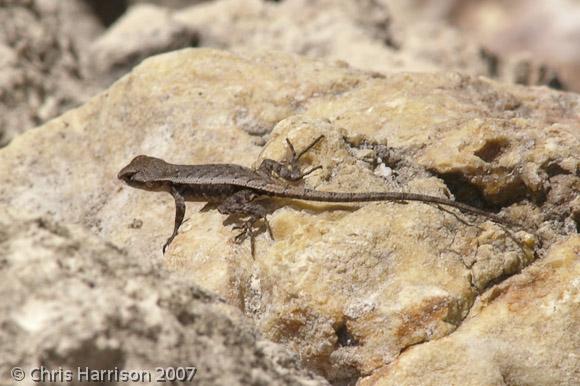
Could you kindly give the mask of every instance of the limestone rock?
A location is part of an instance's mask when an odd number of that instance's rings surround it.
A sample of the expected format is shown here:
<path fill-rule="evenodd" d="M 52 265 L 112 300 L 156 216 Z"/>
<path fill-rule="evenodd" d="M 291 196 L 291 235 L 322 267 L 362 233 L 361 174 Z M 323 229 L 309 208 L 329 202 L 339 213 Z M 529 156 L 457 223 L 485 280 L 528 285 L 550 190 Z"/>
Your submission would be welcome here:
<path fill-rule="evenodd" d="M 281 2 L 262 0 L 172 1 L 140 0 L 118 2 L 73 0 L 66 1 L 50 0 L 0 0 L 0 146 L 5 145 L 17 134 L 42 123 L 83 102 L 129 71 L 145 57 L 183 47 L 200 46 L 234 50 L 280 50 L 313 57 L 346 62 L 358 68 L 387 73 L 402 71 L 458 71 L 473 75 L 482 75 L 510 82 L 558 86 L 558 77 L 543 62 L 521 55 L 513 58 L 509 51 L 500 55 L 467 38 L 465 33 L 451 27 L 448 20 L 441 17 L 428 17 L 427 13 L 444 14 L 462 13 L 462 5 L 454 2 L 403 2 L 384 0 L 288 0 Z M 559 68 L 573 74 L 565 79 L 574 79 L 574 63 Z M 561 37 L 562 45 L 575 44 L 575 39 Z"/>
<path fill-rule="evenodd" d="M 38 1 L 11 1 L 1 0 L 0 8 L 0 148 L 6 144 L 19 133 L 43 123 L 88 99 L 92 92 L 80 86 L 78 54 L 80 48 L 86 45 L 86 41 L 99 32 L 100 28 L 95 18 L 81 1 L 42 0 Z"/>
<path fill-rule="evenodd" d="M 184 8 L 173 6 L 165 8 L 160 5 L 135 5 L 91 46 L 86 55 L 85 70 L 97 77 L 112 79 L 129 70 L 140 60 L 153 54 L 196 45 L 237 50 L 278 50 L 319 58 L 344 61 L 358 68 L 389 73 L 400 71 L 433 71 L 452 70 L 498 78 L 512 82 L 531 84 L 548 84 L 550 79 L 534 75 L 546 70 L 524 70 L 524 66 L 534 64 L 520 58 L 500 57 L 465 37 L 442 20 L 422 22 L 418 18 L 412 19 L 396 4 L 389 4 L 397 13 L 390 12 L 386 1 L 325 0 L 321 1 L 293 0 L 278 2 L 259 0 L 219 0 L 194 5 Z"/>
<path fill-rule="evenodd" d="M 163 266 L 216 293 L 251 316 L 266 337 L 284 343 L 299 353 L 303 362 L 335 382 L 352 382 L 388 365 L 410 346 L 447 336 L 463 324 L 478 296 L 497 283 L 524 270 L 553 244 L 578 231 L 577 189 L 580 141 L 579 96 L 540 88 L 516 87 L 456 74 L 397 74 L 384 76 L 352 69 L 343 64 L 314 61 L 283 53 L 235 54 L 205 49 L 191 49 L 151 58 L 86 105 L 21 136 L 0 152 L 0 204 L 28 209 L 38 216 L 49 214 L 59 223 L 80 223 L 145 263 L 161 260 L 161 246 L 172 230 L 174 209 L 170 195 L 138 191 L 122 185 L 115 175 L 136 154 L 148 154 L 176 163 L 237 163 L 247 166 L 256 165 L 265 157 L 280 160 L 287 156 L 286 137 L 300 150 L 322 133 L 326 138 L 303 158 L 304 167 L 324 166 L 305 180 L 307 187 L 323 190 L 350 191 L 400 190 L 452 197 L 476 205 L 501 207 L 501 216 L 526 226 L 510 232 L 492 222 L 418 203 L 374 203 L 338 205 L 272 200 L 270 220 L 275 240 L 263 233 L 258 235 L 255 260 L 250 256 L 248 244 L 236 245 L 232 241 L 235 234 L 216 210 L 197 213 L 203 204 L 189 203 L 186 222 L 165 256 Z M 563 336 L 572 335 L 575 330 L 563 329 Z M 565 290 L 555 281 L 553 290 Z"/>
<path fill-rule="evenodd" d="M 173 9 L 177 9 L 184 8 L 193 4 L 202 2 L 211 0 L 129 0 L 128 3 L 131 4 L 152 4 L 169 8 Z"/>
<path fill-rule="evenodd" d="M 518 0 L 506 2 L 499 2 L 492 0 L 487 0 L 474 3 L 456 2 L 452 12 L 447 15 L 450 21 L 482 44 L 501 55 L 509 54 L 515 56 L 533 58 L 537 62 L 542 62 L 557 70 L 558 76 L 569 89 L 576 91 L 580 90 L 580 52 L 578 48 L 578 40 L 580 36 L 580 4 L 576 1 L 570 0 L 529 2 L 524 0 Z M 537 27 L 541 24 L 542 28 Z"/>
<path fill-rule="evenodd" d="M 239 311 L 187 281 L 170 274 L 148 261 L 122 251 L 78 226 L 65 226 L 45 217 L 35 217 L 1 206 L 0 211 L 0 257 L 2 277 L 0 293 L 3 300 L 0 304 L 0 384 L 12 384 L 8 369 L 19 365 L 26 373 L 26 380 L 21 384 L 32 385 L 30 370 L 41 367 L 56 372 L 61 368 L 74 374 L 71 382 L 62 382 L 61 378 L 45 379 L 47 384 L 79 384 L 77 367 L 87 367 L 94 371 L 120 369 L 148 372 L 154 381 L 161 374 L 154 370 L 158 367 L 197 367 L 193 383 L 203 385 L 327 385 L 326 380 L 299 369 L 298 357 L 280 346 L 262 339 Z"/>
<path fill-rule="evenodd" d="M 468 385 L 498 385 L 515 384 L 538 385 L 576 385 L 580 377 L 580 281 L 580 237 L 574 236 L 553 246 L 544 259 L 522 273 L 507 280 L 487 292 L 477 301 L 468 317 L 458 329 L 450 336 L 412 348 L 401 354 L 397 360 L 361 382 L 361 386 L 409 385 L 416 384 L 443 385 L 457 384 Z"/>
<path fill-rule="evenodd" d="M 125 15 L 113 25 L 91 45 L 84 56 L 85 62 L 83 67 L 92 77 L 97 78 L 104 84 L 110 83 L 126 73 L 135 65 L 147 57 L 160 53 L 197 44 L 197 32 L 189 30 L 184 26 L 172 19 L 170 10 L 153 5 L 144 4 L 131 7 Z"/>

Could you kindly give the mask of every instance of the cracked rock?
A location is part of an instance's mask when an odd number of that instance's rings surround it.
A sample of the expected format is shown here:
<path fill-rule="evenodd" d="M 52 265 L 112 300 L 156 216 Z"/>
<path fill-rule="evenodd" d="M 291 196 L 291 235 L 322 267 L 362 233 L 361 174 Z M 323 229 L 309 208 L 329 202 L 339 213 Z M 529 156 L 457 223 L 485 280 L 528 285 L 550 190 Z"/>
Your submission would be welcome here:
<path fill-rule="evenodd" d="M 466 323 L 478 320 L 472 306 L 507 280 L 517 280 L 539 264 L 547 249 L 572 238 L 576 230 L 568 224 L 578 215 L 574 186 L 578 177 L 579 95 L 510 85 L 452 73 L 379 75 L 331 63 L 275 52 L 233 54 L 219 50 L 187 49 L 148 59 L 89 103 L 19 137 L 0 151 L 0 202 L 14 208 L 27 208 L 36 216 L 48 216 L 59 224 L 80 224 L 102 238 L 138 257 L 140 264 L 163 261 L 163 266 L 244 311 L 266 338 L 280 342 L 298 354 L 303 364 L 335 383 L 349 383 L 377 374 L 412 350 L 453 335 Z M 177 164 L 236 163 L 246 166 L 258 165 L 263 158 L 282 160 L 289 155 L 286 137 L 300 150 L 322 134 L 326 137 L 301 159 L 302 167 L 323 166 L 304 181 L 306 187 L 322 190 L 361 192 L 395 190 L 449 197 L 489 210 L 522 227 L 506 228 L 484 219 L 416 202 L 389 202 L 334 205 L 293 200 L 268 200 L 274 241 L 265 232 L 257 235 L 255 259 L 250 254 L 249 244 L 234 244 L 235 231 L 222 223 L 227 219 L 215 210 L 200 211 L 203 203 L 188 203 L 187 220 L 163 258 L 160 249 L 173 228 L 174 204 L 170 195 L 136 190 L 123 185 L 115 176 L 137 154 L 156 156 Z M 548 317 L 527 320 L 524 313 L 519 324 L 555 326 L 567 341 L 575 331 Z M 565 294 L 567 282 L 555 280 L 550 289 Z M 525 341 L 514 339 L 515 349 L 525 351 Z M 572 318 L 572 307 L 562 309 L 562 318 Z M 552 353 L 542 340 L 537 345 L 546 348 L 545 361 Z M 449 175 L 454 175 L 456 185 L 449 184 Z M 250 133 L 248 127 L 263 128 Z"/>

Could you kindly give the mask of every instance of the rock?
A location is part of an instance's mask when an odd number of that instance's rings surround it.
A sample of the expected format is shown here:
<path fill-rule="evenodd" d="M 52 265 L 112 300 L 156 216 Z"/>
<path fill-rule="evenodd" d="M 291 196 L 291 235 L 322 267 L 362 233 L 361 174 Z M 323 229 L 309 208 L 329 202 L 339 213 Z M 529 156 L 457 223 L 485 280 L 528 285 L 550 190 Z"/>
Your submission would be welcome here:
<path fill-rule="evenodd" d="M 480 297 L 467 318 L 459 328 L 450 336 L 411 348 L 400 355 L 396 361 L 360 382 L 361 386 L 379 386 L 409 384 L 454 385 L 494 385 L 517 384 L 540 385 L 575 385 L 580 377 L 580 366 L 578 356 L 580 349 L 580 287 L 580 237 L 572 236 L 566 240 L 555 244 L 544 259 L 520 274 L 508 279 Z"/>
<path fill-rule="evenodd" d="M 131 4 L 152 4 L 169 8 L 174 9 L 179 9 L 184 8 L 191 5 L 195 3 L 199 3 L 210 0 L 129 0 L 128 3 Z"/>
<path fill-rule="evenodd" d="M 84 57 L 85 61 L 83 68 L 94 78 L 99 80 L 104 86 L 109 84 L 129 71 L 134 66 L 147 57 L 156 54 L 180 48 L 197 45 L 197 32 L 188 30 L 185 26 L 171 19 L 171 10 L 153 5 L 144 4 L 131 7 L 125 15 L 113 25 L 91 45 Z"/>
<path fill-rule="evenodd" d="M 179 272 L 195 284 L 215 292 L 253 319 L 265 337 L 282 342 L 300 354 L 302 361 L 335 383 L 356 381 L 386 367 L 410 347 L 454 334 L 472 312 L 473 304 L 496 284 L 523 271 L 551 246 L 578 231 L 577 191 L 580 146 L 577 95 L 540 88 L 519 87 L 457 74 L 397 74 L 385 76 L 353 69 L 341 63 L 324 63 L 282 53 L 234 54 L 208 49 L 188 49 L 149 59 L 86 105 L 19 137 L 0 152 L 0 204 L 32 211 L 37 216 L 49 215 L 58 223 L 83 225 L 146 264 L 162 260 L 161 247 L 173 228 L 174 205 L 170 195 L 133 190 L 117 181 L 116 174 L 136 154 L 148 154 L 176 163 L 237 163 L 247 166 L 258 165 L 262 158 L 283 159 L 288 155 L 286 137 L 300 150 L 321 134 L 326 138 L 303 158 L 304 168 L 322 164 L 323 168 L 305 179 L 306 186 L 320 190 L 353 191 L 399 190 L 454 197 L 474 205 L 501 208 L 500 215 L 525 227 L 508 230 L 488 221 L 419 203 L 376 203 L 333 205 L 279 199 L 271 202 L 273 241 L 264 232 L 257 236 L 255 260 L 251 256 L 248 244 L 233 244 L 234 232 L 215 209 L 198 213 L 203 204 L 188 203 L 187 220 L 163 259 L 165 269 Z M 562 330 L 563 337 L 576 333 L 572 330 Z M 565 290 L 556 281 L 553 290 Z"/>
<path fill-rule="evenodd" d="M 80 85 L 78 53 L 90 38 L 100 32 L 100 27 L 83 2 L 74 0 L 63 2 L 56 0 L 26 1 L 10 1 L 2 0 L 0 4 L 0 79 L 0 147 L 4 146 L 14 137 L 25 130 L 39 125 L 88 99 L 94 91 Z"/>
<path fill-rule="evenodd" d="M 64 384 L 81 384 L 79 367 L 94 370 L 135 370 L 139 376 L 149 376 L 154 380 L 162 374 L 155 368 L 193 367 L 197 369 L 193 382 L 202 385 L 329 385 L 324 379 L 299 369 L 299 358 L 287 349 L 261 338 L 240 312 L 213 295 L 147 261 L 122 251 L 80 227 L 59 224 L 46 217 L 33 217 L 1 206 L 0 211 L 0 260 L 3 279 L 0 285 L 0 293 L 4 301 L 0 303 L 1 379 L 1 384 L 12 384 L 8 369 L 19 365 L 26 373 L 26 384 L 34 384 L 31 379 L 33 369 L 42 367 L 56 373 L 55 377 L 64 377 L 66 372 L 72 373 L 72 380 Z M 45 378 L 46 383 L 62 383 L 63 378 Z"/>
<path fill-rule="evenodd" d="M 321 1 L 291 0 L 276 2 L 253 0 L 240 3 L 233 0 L 220 0 L 191 7 L 175 13 L 175 20 L 198 31 L 200 38 L 200 45 L 221 48 L 254 50 L 269 49 L 285 51 L 316 58 L 344 61 L 355 67 L 379 72 L 456 70 L 468 73 L 489 75 L 487 58 L 481 56 L 480 47 L 464 39 L 456 30 L 440 25 L 415 23 L 412 27 L 398 21 L 397 15 L 390 12 L 384 2 L 368 0 L 354 2 L 347 0 L 325 0 Z"/>
<path fill-rule="evenodd" d="M 528 45 L 527 39 L 532 36 L 531 41 L 538 41 L 533 36 L 539 33 L 549 42 L 557 41 L 564 45 L 574 45 L 574 38 L 561 36 L 557 38 L 550 35 L 550 29 L 543 28 L 538 33 L 536 25 L 566 25 L 565 16 L 558 22 L 555 13 L 575 12 L 573 5 L 560 2 L 539 1 L 531 5 L 525 1 L 514 1 L 499 3 L 493 0 L 476 2 L 450 1 L 412 0 L 403 2 L 395 0 L 380 0 L 383 5 L 388 6 L 394 17 L 394 29 L 408 42 L 400 47 L 402 52 L 413 52 L 417 58 L 427 57 L 436 64 L 453 63 L 445 69 L 455 69 L 472 74 L 478 74 L 506 82 L 528 85 L 545 85 L 557 89 L 578 90 L 578 86 L 567 73 L 566 69 L 538 51 L 533 55 L 523 46 Z M 530 10 L 544 8 L 547 12 L 531 23 L 520 16 L 528 14 Z M 527 31 L 517 31 L 521 24 L 529 24 Z M 502 49 L 501 45 L 511 41 L 509 49 Z M 490 32 L 495 35 L 497 42 L 492 42 L 489 37 Z M 496 30 L 505 27 L 501 32 Z"/>
<path fill-rule="evenodd" d="M 80 0 L 61 2 L 54 0 L 17 1 L 1 0 L 0 22 L 4 27 L 0 34 L 0 146 L 4 146 L 18 133 L 40 124 L 85 101 L 125 74 L 146 57 L 184 47 L 202 46 L 234 50 L 282 50 L 312 57 L 347 62 L 358 68 L 386 73 L 405 71 L 455 71 L 523 84 L 544 84 L 578 90 L 574 76 L 576 63 L 559 63 L 557 69 L 566 76 L 561 76 L 541 60 L 521 53 L 514 55 L 508 50 L 491 50 L 451 25 L 451 15 L 462 13 L 467 6 L 452 2 L 402 2 L 367 0 L 288 0 L 284 1 L 248 0 L 241 2 L 234 0 L 201 1 L 167 0 L 96 1 Z M 560 51 L 573 52 L 566 46 L 576 42 L 559 34 Z M 264 127 L 255 127 L 256 133 L 264 133 Z M 245 119 L 243 110 L 239 119 Z"/>
<path fill-rule="evenodd" d="M 529 84 L 548 84 L 552 79 L 544 66 L 526 58 L 511 58 L 508 53 L 500 56 L 465 38 L 462 33 L 441 19 L 423 22 L 418 18 L 411 18 L 408 11 L 395 4 L 388 4 L 397 11 L 391 14 L 385 1 L 325 0 L 321 1 L 289 0 L 282 2 L 251 0 L 241 2 L 234 0 L 220 0 L 211 2 L 203 2 L 184 8 L 174 4 L 167 8 L 156 5 L 136 5 L 91 46 L 86 57 L 85 71 L 109 81 L 130 70 L 137 62 L 150 55 L 192 45 L 239 50 L 278 50 L 319 58 L 344 61 L 358 68 L 387 73 L 402 71 L 438 71 L 453 70 L 475 75 L 483 75 L 508 81 Z"/>
<path fill-rule="evenodd" d="M 580 54 L 577 43 L 580 36 L 580 26 L 577 22 L 580 18 L 580 5 L 576 1 L 564 0 L 556 2 L 540 1 L 532 3 L 520 0 L 505 2 L 497 2 L 492 0 L 473 3 L 458 2 L 451 13 L 446 15 L 452 24 L 462 29 L 468 35 L 501 56 L 525 57 L 544 64 L 543 70 L 540 66 L 538 73 L 545 72 L 550 67 L 557 72 L 557 78 L 553 80 L 561 82 L 568 88 L 576 91 L 580 90 Z M 538 25 L 543 25 L 539 30 Z"/>

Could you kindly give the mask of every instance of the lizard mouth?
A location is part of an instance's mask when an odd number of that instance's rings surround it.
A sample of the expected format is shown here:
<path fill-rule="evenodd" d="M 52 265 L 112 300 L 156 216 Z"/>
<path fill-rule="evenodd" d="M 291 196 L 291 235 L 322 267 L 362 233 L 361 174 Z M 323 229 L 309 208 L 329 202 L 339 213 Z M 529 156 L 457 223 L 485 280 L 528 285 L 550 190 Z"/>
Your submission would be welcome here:
<path fill-rule="evenodd" d="M 118 179 L 122 180 L 127 183 L 131 182 L 133 178 L 137 172 L 125 171 L 121 171 L 118 175 Z"/>
<path fill-rule="evenodd" d="M 123 170 L 118 174 L 118 178 L 123 181 L 128 185 L 136 188 L 155 191 L 160 190 L 164 190 L 161 188 L 158 190 L 153 182 L 146 181 L 142 181 L 141 173 L 138 171 L 130 171 L 132 170 L 124 171 Z"/>

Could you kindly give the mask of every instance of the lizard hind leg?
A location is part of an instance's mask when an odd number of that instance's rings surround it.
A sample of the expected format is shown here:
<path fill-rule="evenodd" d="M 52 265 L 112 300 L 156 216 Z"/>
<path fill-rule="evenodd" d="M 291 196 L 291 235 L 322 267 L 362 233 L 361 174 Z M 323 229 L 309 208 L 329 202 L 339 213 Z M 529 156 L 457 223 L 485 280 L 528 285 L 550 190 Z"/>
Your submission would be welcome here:
<path fill-rule="evenodd" d="M 259 220 L 263 220 L 269 235 L 273 240 L 273 234 L 266 216 L 268 212 L 265 206 L 258 202 L 251 202 L 259 195 L 251 190 L 242 190 L 235 193 L 229 197 L 217 207 L 218 211 L 223 214 L 232 215 L 242 217 L 248 217 L 242 222 L 232 228 L 241 231 L 233 240 L 239 245 L 249 237 L 251 242 L 252 256 L 254 255 L 255 234 L 254 227 Z"/>
<path fill-rule="evenodd" d="M 254 229 L 255 223 L 261 219 L 263 220 L 270 238 L 273 240 L 273 235 L 268 221 L 265 215 L 262 217 L 251 217 L 240 224 L 233 227 L 233 229 L 242 231 L 235 236 L 234 241 L 237 244 L 241 244 L 248 238 L 250 238 L 251 253 L 254 258 L 255 254 L 255 234 Z"/>
<path fill-rule="evenodd" d="M 255 234 L 253 228 L 254 224 L 256 220 L 251 218 L 238 225 L 234 225 L 233 229 L 242 231 L 235 236 L 234 241 L 237 244 L 242 244 L 248 237 L 250 240 L 251 254 L 253 258 L 255 255 Z"/>
<path fill-rule="evenodd" d="M 242 231 L 235 236 L 234 241 L 237 244 L 241 244 L 249 237 L 250 239 L 251 253 L 253 257 L 255 254 L 255 235 L 253 231 L 253 221 L 249 220 L 239 225 L 234 226 L 233 229 Z"/>

